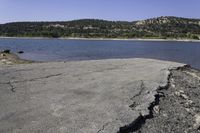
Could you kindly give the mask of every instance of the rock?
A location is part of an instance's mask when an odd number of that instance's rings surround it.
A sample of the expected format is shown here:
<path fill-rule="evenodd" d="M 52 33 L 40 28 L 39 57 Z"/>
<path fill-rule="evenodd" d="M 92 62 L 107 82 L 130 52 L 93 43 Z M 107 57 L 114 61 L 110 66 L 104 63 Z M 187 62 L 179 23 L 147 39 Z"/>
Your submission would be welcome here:
<path fill-rule="evenodd" d="M 187 108 L 185 108 L 187 112 L 190 112 L 188 113 L 192 112 L 191 109 Z"/>
<path fill-rule="evenodd" d="M 9 54 L 10 52 L 10 50 L 8 49 L 4 50 L 3 49 L 2 53 L 5 53 Z"/>
<path fill-rule="evenodd" d="M 160 113 L 160 109 L 159 106 L 155 106 L 153 109 L 156 114 L 159 114 Z"/>
<path fill-rule="evenodd" d="M 5 57 L 6 56 L 5 53 L 1 53 L 1 57 Z"/>
<path fill-rule="evenodd" d="M 162 116 L 167 118 L 169 116 L 165 113 L 161 114 L 164 115 Z"/>
<path fill-rule="evenodd" d="M 183 94 L 181 94 L 180 97 L 186 100 L 190 99 L 189 98 L 187 95 Z"/>
<path fill-rule="evenodd" d="M 172 84 L 175 84 L 175 82 L 173 78 L 171 78 L 170 81 Z"/>
<path fill-rule="evenodd" d="M 176 87 L 175 84 L 171 84 L 171 85 L 174 89 Z"/>
<path fill-rule="evenodd" d="M 178 91 L 177 92 L 176 90 L 175 95 L 182 98 L 186 100 L 190 99 L 189 98 L 184 92 L 185 91 L 180 90 Z"/>
<path fill-rule="evenodd" d="M 17 53 L 22 54 L 24 53 L 24 51 L 20 51 Z"/>
<path fill-rule="evenodd" d="M 194 117 L 195 119 L 195 123 L 193 127 L 196 129 L 199 129 L 200 127 L 200 115 L 198 114 L 197 113 Z"/>
<path fill-rule="evenodd" d="M 180 97 L 181 93 L 178 91 L 176 91 L 175 94 L 176 96 Z"/>
<path fill-rule="evenodd" d="M 192 104 L 194 102 L 191 100 L 187 100 L 186 105 L 188 105 L 188 106 Z"/>
<path fill-rule="evenodd" d="M 1 65 L 2 64 L 6 64 L 9 65 L 14 64 L 10 61 L 5 59 L 4 59 L 0 60 Z"/>
<path fill-rule="evenodd" d="M 6 59 L 2 59 L 2 60 L 0 61 L 4 63 L 8 61 Z"/>

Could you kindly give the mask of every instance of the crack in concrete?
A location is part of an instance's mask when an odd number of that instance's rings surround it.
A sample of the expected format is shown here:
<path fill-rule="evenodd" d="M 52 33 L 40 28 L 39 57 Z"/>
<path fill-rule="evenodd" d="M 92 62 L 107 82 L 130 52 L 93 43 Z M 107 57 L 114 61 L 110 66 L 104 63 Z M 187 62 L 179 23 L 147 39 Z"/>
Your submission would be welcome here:
<path fill-rule="evenodd" d="M 55 74 L 49 75 L 42 77 L 25 80 L 17 81 L 12 81 L 1 83 L 0 84 L 4 84 L 9 85 L 11 89 L 9 89 L 13 92 L 16 92 L 16 89 L 13 85 L 13 83 L 18 83 L 27 82 L 36 81 L 42 79 L 51 78 L 52 77 L 56 77 L 62 75 L 62 73 L 58 73 L 60 74 Z"/>
<path fill-rule="evenodd" d="M 53 77 L 56 77 L 62 75 L 62 73 L 58 73 L 60 74 L 55 74 L 49 75 L 42 77 L 30 79 L 26 80 L 19 81 L 15 81 L 12 83 L 16 83 L 27 82 L 36 81 L 41 79 L 45 79 Z"/>
<path fill-rule="evenodd" d="M 8 71 L 0 73 L 3 75 L 14 73 L 19 72 L 24 72 L 33 71 L 35 69 L 20 69 L 18 70 Z"/>
<path fill-rule="evenodd" d="M 0 84 L 4 84 L 17 83 L 27 82 L 36 81 L 41 79 L 45 79 L 53 77 L 56 77 L 62 75 L 62 73 L 58 73 L 60 74 L 55 74 L 49 75 L 42 77 L 30 79 L 24 80 L 19 81 L 21 80 L 17 81 L 12 81 L 11 83 L 11 81 L 3 83 L 0 83 Z"/>
<path fill-rule="evenodd" d="M 99 133 L 105 130 L 105 126 L 106 127 L 110 124 L 114 122 L 114 120 L 110 122 L 107 122 L 107 123 L 103 125 L 101 129 L 96 132 Z M 118 120 L 117 118 L 116 120 Z"/>
<path fill-rule="evenodd" d="M 15 87 L 11 84 L 14 83 L 10 81 L 5 83 L 0 83 L 1 84 L 8 85 L 9 86 L 11 91 L 13 92 L 17 92 L 15 91 Z"/>
<path fill-rule="evenodd" d="M 130 99 L 132 100 L 137 97 L 140 96 L 145 89 L 146 88 L 143 80 L 141 80 L 140 91 L 137 93 L 139 94 L 137 94 Z"/>
<path fill-rule="evenodd" d="M 146 87 L 145 86 L 144 82 L 145 81 L 141 80 L 140 91 L 135 95 L 131 98 L 129 98 L 133 101 L 134 101 L 135 98 L 141 96 Z M 129 107 L 133 109 L 134 108 L 138 105 L 137 104 L 136 102 L 133 102 L 134 103 L 129 106 Z"/>
<path fill-rule="evenodd" d="M 15 88 L 9 80 L 8 84 L 11 88 L 11 91 L 14 92 L 15 92 Z"/>
<path fill-rule="evenodd" d="M 144 116 L 140 113 L 139 117 L 130 124 L 128 125 L 123 126 L 125 127 L 120 127 L 118 133 L 126 133 L 135 132 L 139 130 L 145 123 L 147 119 L 152 119 L 154 117 L 153 114 L 153 110 L 156 105 L 158 105 L 160 100 L 159 100 L 161 96 L 160 94 L 159 96 L 159 93 L 155 95 L 155 99 L 150 105 L 148 108 L 149 112 L 149 114 Z"/>
<path fill-rule="evenodd" d="M 103 125 L 102 129 L 98 130 L 97 133 L 103 132 L 102 131 L 106 128 L 104 127 L 108 126 L 109 122 Z"/>

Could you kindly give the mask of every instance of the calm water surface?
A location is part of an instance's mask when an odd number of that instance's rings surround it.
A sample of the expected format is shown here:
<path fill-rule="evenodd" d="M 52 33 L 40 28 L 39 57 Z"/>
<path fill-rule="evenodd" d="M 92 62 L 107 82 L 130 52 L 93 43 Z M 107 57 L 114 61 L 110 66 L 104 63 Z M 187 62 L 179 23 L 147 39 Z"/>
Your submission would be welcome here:
<path fill-rule="evenodd" d="M 0 39 L 0 50 L 6 49 L 10 49 L 14 52 L 22 51 L 26 52 L 19 57 L 32 60 L 39 61 L 57 61 L 80 60 L 87 60 L 100 59 L 123 58 L 148 58 L 166 60 L 189 64 L 196 68 L 200 68 L 200 42 L 176 42 L 168 41 L 170 42 L 150 41 L 122 41 L 100 40 L 101 41 L 93 40 L 70 40 L 48 39 Z"/>

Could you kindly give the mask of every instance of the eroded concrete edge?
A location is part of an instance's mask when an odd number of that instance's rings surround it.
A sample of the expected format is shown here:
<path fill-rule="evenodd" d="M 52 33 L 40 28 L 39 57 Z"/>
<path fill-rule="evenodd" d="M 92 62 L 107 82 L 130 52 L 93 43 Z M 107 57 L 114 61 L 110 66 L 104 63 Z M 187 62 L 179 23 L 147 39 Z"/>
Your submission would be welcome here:
<path fill-rule="evenodd" d="M 139 131 L 145 123 L 147 119 L 151 119 L 154 118 L 153 112 L 154 110 L 154 106 L 155 108 L 158 104 L 159 106 L 160 98 L 165 96 L 164 95 L 161 91 L 161 90 L 167 90 L 169 88 L 170 84 L 170 80 L 172 75 L 171 71 L 174 70 L 183 70 L 187 68 L 191 68 L 191 66 L 189 65 L 184 65 L 182 66 L 170 68 L 168 69 L 168 73 L 167 80 L 166 84 L 162 85 L 159 86 L 156 90 L 156 94 L 154 96 L 154 101 L 150 102 L 149 106 L 147 107 L 148 111 L 148 113 L 146 114 L 140 113 L 139 117 L 133 121 L 133 122 L 128 125 L 122 126 L 124 127 L 119 127 L 119 131 L 116 133 L 130 133 Z"/>

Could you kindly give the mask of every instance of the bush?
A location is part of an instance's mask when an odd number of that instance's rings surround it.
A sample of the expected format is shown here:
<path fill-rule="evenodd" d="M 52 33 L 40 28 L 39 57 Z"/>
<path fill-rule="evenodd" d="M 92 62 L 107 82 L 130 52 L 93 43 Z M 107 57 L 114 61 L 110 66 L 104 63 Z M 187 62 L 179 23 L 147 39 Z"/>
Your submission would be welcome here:
<path fill-rule="evenodd" d="M 193 35 L 192 38 L 192 39 L 197 40 L 199 40 L 199 37 L 197 35 Z"/>

